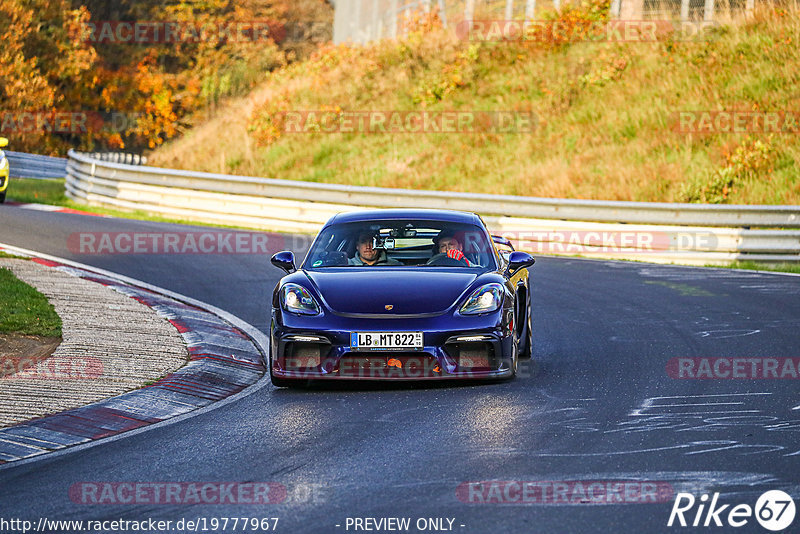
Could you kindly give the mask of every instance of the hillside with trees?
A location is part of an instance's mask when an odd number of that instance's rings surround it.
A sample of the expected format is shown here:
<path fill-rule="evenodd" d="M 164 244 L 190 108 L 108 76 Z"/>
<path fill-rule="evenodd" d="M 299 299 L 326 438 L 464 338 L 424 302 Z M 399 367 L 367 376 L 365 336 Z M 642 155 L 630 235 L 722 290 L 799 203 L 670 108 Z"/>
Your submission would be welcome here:
<path fill-rule="evenodd" d="M 119 150 L 138 151 L 155 148 L 190 127 L 189 117 L 198 122 L 213 115 L 218 105 L 228 98 L 249 93 L 270 71 L 307 56 L 315 44 L 306 39 L 286 38 L 286 29 L 296 29 L 309 23 L 332 21 L 332 8 L 323 0 L 196 0 L 187 2 L 143 0 L 109 2 L 98 0 L 4 0 L 0 6 L 0 80 L 0 133 L 12 139 L 12 149 L 48 154 L 62 154 L 70 147 L 88 150 Z M 147 25 L 180 28 L 181 34 L 177 39 L 145 32 L 134 37 L 130 27 Z M 236 24 L 251 25 L 267 21 L 272 32 L 236 36 Z"/>

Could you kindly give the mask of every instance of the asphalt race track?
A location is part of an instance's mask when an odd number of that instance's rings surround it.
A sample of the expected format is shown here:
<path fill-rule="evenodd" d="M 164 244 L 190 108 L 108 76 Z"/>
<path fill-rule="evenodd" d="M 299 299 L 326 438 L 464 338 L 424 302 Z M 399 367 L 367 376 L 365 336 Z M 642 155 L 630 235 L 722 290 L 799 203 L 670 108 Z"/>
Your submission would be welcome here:
<path fill-rule="evenodd" d="M 587 503 L 558 501 L 518 503 L 474 502 L 493 494 L 463 491 L 467 482 L 503 481 L 561 483 L 574 490 L 574 482 L 640 481 L 699 496 L 719 492 L 719 504 L 737 505 L 754 506 L 759 495 L 775 488 L 800 498 L 800 390 L 797 379 L 674 379 L 666 370 L 671 358 L 713 357 L 800 357 L 800 276 L 544 257 L 532 268 L 534 320 L 534 364 L 524 363 L 516 380 L 497 384 L 418 387 L 325 388 L 295 391 L 265 387 L 237 401 L 189 419 L 76 452 L 0 470 L 0 516 L 33 520 L 146 519 L 279 518 L 277 533 L 356 532 L 352 518 L 411 518 L 410 532 L 417 532 L 417 520 L 442 517 L 443 523 L 419 522 L 428 532 L 432 526 L 463 533 L 516 532 L 767 532 L 752 517 L 744 527 L 667 527 L 674 497 L 643 503 L 632 496 L 620 502 Z M 196 298 L 230 312 L 266 332 L 271 290 L 281 274 L 264 255 L 240 254 L 136 255 L 80 255 L 68 250 L 68 237 L 75 232 L 159 232 L 188 230 L 184 226 L 36 211 L 3 205 L 0 209 L 0 241 L 100 267 Z M 287 498 L 278 504 L 81 504 L 70 499 L 69 488 L 83 482 L 272 482 L 286 486 Z M 495 497 L 512 486 L 494 484 Z M 685 517 L 694 521 L 697 505 Z M 800 518 L 787 531 L 798 532 Z"/>

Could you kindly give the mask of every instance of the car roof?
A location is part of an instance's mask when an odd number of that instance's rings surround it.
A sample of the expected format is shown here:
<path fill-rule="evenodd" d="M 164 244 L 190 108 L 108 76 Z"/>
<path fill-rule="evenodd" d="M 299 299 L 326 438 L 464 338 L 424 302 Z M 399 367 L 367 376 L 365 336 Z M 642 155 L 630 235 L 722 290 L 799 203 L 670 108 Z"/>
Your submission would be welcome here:
<path fill-rule="evenodd" d="M 380 220 L 393 220 L 416 219 L 441 221 L 457 223 L 468 223 L 483 226 L 479 218 L 476 214 L 469 212 L 433 209 L 374 209 L 339 213 L 327 221 L 326 225 L 356 222 L 362 222 Z"/>

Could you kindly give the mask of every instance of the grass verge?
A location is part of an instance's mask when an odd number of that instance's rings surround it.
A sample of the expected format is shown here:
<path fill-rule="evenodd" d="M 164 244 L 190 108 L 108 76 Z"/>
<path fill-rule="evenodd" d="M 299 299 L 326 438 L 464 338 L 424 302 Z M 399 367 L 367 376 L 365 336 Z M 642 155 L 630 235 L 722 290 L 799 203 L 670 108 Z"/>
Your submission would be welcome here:
<path fill-rule="evenodd" d="M 44 296 L 34 288 L 20 280 L 7 268 L 0 268 L 0 333 L 14 333 L 52 337 L 60 337 L 62 333 L 62 323 L 54 308 Z"/>
<path fill-rule="evenodd" d="M 65 179 L 44 179 L 22 178 L 11 178 L 7 194 L 9 200 L 24 203 L 36 203 L 56 205 L 64 205 L 68 200 L 65 194 Z"/>
<path fill-rule="evenodd" d="M 800 264 L 781 263 L 773 264 L 767 264 L 750 261 L 738 261 L 725 265 L 706 265 L 706 267 L 711 267 L 748 270 L 782 272 L 789 273 L 800 274 Z"/>
<path fill-rule="evenodd" d="M 8 258 L 9 259 L 16 259 L 27 260 L 30 258 L 22 256 L 19 256 L 1 251 L 0 252 L 0 259 Z"/>

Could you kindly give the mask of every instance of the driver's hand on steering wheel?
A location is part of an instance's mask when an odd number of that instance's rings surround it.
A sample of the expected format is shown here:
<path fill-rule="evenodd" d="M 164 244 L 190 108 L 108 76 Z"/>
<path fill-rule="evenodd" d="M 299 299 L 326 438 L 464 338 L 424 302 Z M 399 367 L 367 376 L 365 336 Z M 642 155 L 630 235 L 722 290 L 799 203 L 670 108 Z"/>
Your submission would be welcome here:
<path fill-rule="evenodd" d="M 469 262 L 463 253 L 463 252 L 457 249 L 451 249 L 446 252 L 447 257 L 466 263 L 467 266 L 471 266 Z"/>

